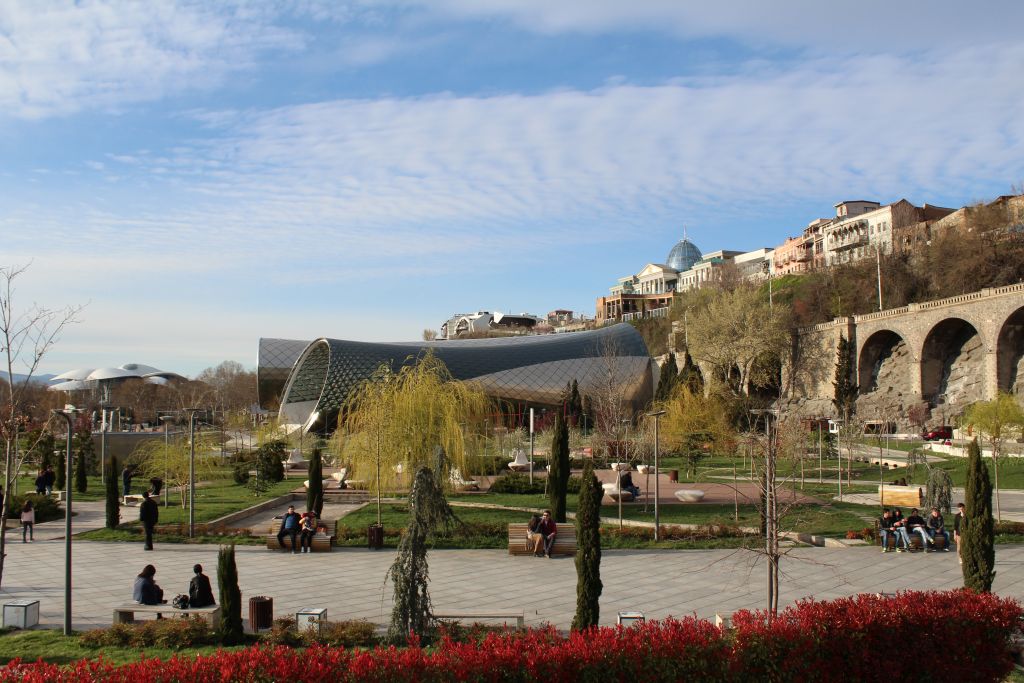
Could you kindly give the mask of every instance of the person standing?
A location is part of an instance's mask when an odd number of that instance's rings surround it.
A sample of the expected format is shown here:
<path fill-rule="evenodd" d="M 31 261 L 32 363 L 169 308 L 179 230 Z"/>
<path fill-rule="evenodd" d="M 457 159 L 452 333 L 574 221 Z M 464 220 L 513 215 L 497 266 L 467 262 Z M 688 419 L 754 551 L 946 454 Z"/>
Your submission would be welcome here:
<path fill-rule="evenodd" d="M 965 511 L 965 504 L 962 502 L 957 505 L 958 511 L 954 518 L 954 538 L 957 548 L 958 561 L 962 565 L 961 544 L 961 537 L 966 524 Z"/>
<path fill-rule="evenodd" d="M 281 526 L 277 535 L 278 542 L 282 549 L 285 549 L 284 542 L 284 538 L 286 535 L 290 536 L 292 554 L 297 554 L 298 548 L 297 541 L 301 519 L 299 514 L 295 512 L 294 506 L 290 505 L 282 520 Z"/>
<path fill-rule="evenodd" d="M 37 477 L 36 477 L 34 482 L 35 486 L 35 493 L 39 495 L 46 495 L 46 477 L 45 470 L 40 469 Z"/>
<path fill-rule="evenodd" d="M 158 521 L 159 512 L 159 508 L 155 501 L 151 498 L 148 491 L 143 491 L 143 501 L 140 507 L 140 520 L 143 524 L 145 535 L 145 550 L 153 550 L 153 536 L 154 528 Z"/>
<path fill-rule="evenodd" d="M 206 607 L 216 605 L 212 590 L 210 580 L 203 572 L 203 568 L 199 563 L 193 566 L 194 576 L 190 581 L 189 590 L 189 607 Z"/>
<path fill-rule="evenodd" d="M 28 542 L 34 542 L 33 530 L 35 519 L 35 513 L 31 500 L 26 500 L 22 508 L 20 517 L 23 531 L 23 543 L 26 543 L 26 532 L 28 537 Z"/>
<path fill-rule="evenodd" d="M 47 466 L 45 473 L 45 490 L 47 495 L 52 494 L 56 481 L 56 475 L 52 466 Z"/>
<path fill-rule="evenodd" d="M 134 473 L 133 469 L 130 465 L 126 465 L 123 469 L 121 475 L 123 487 L 123 495 L 126 497 L 130 495 L 132 479 Z"/>

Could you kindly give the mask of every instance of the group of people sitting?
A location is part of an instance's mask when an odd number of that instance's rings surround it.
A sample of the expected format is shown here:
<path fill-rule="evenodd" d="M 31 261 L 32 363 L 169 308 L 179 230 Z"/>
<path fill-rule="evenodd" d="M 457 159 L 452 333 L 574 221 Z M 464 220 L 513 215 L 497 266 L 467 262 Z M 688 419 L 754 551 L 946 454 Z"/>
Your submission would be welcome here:
<path fill-rule="evenodd" d="M 532 548 L 535 557 L 547 556 L 550 560 L 557 533 L 557 526 L 549 510 L 545 510 L 541 516 L 534 514 L 528 524 L 527 531 L 527 548 Z"/>
<path fill-rule="evenodd" d="M 948 552 L 950 548 L 950 539 L 944 525 L 944 520 L 938 508 L 933 507 L 927 520 L 920 515 L 918 509 L 914 508 L 909 516 L 904 518 L 899 508 L 885 509 L 879 523 L 882 548 L 882 552 L 889 552 L 888 539 L 890 535 L 895 537 L 895 550 L 900 553 L 910 549 L 910 540 L 912 535 L 916 534 L 920 536 L 922 549 L 929 551 L 936 550 L 935 539 L 940 536 L 944 538 L 943 550 Z M 962 515 L 964 507 L 960 502 L 958 515 Z"/>
<path fill-rule="evenodd" d="M 141 573 L 137 576 L 133 588 L 133 602 L 145 605 L 159 605 L 168 603 L 163 597 L 164 591 L 154 580 L 156 570 L 155 566 L 150 564 L 145 566 Z M 212 606 L 216 604 L 212 591 L 210 580 L 203 572 L 203 568 L 199 563 L 193 566 L 194 575 L 190 581 L 188 592 L 188 607 L 195 608 Z"/>
<path fill-rule="evenodd" d="M 296 554 L 300 547 L 302 553 L 312 552 L 312 542 L 320 526 L 317 515 L 312 509 L 301 515 L 295 511 L 294 505 L 288 507 L 287 513 L 283 516 L 277 536 L 279 545 L 283 550 L 287 550 L 284 541 L 286 536 L 290 537 L 292 554 Z"/>

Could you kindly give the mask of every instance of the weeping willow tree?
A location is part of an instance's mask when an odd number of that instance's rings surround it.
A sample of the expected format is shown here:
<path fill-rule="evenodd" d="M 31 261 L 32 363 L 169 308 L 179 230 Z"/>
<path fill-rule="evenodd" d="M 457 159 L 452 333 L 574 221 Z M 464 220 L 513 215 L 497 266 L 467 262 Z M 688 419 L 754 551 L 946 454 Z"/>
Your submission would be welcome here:
<path fill-rule="evenodd" d="M 178 487 L 181 508 L 186 507 L 191 455 L 190 446 L 187 439 L 182 439 L 165 444 L 163 439 L 145 441 L 137 447 L 128 461 L 137 464 L 141 473 L 148 479 L 158 477 L 164 480 L 165 491 L 169 501 L 170 487 Z M 197 482 L 211 478 L 219 461 L 219 445 L 213 433 L 195 432 L 195 473 Z"/>
<path fill-rule="evenodd" d="M 399 543 L 397 556 L 388 573 L 388 577 L 394 585 L 394 604 L 388 637 L 395 644 L 405 644 L 411 634 L 428 640 L 435 626 L 428 589 L 429 578 L 427 560 L 428 540 L 437 530 L 449 528 L 457 521 L 444 495 L 443 487 L 435 478 L 431 467 L 423 465 L 417 469 L 409 498 L 410 520 Z M 441 471 L 445 470 L 443 449 L 436 447 L 434 470 Z"/>
<path fill-rule="evenodd" d="M 451 484 L 449 466 L 466 474 L 467 453 L 465 433 L 485 417 L 490 403 L 484 394 L 470 385 L 453 379 L 442 361 L 429 352 L 413 362 L 407 362 L 396 373 L 388 363 L 383 364 L 357 389 L 341 411 L 334 444 L 342 463 L 351 464 L 353 478 L 368 481 L 377 498 L 378 525 L 380 523 L 381 491 L 397 486 L 400 472 L 413 473 L 424 467 L 433 468 L 437 466 L 432 457 L 435 447 L 441 447 L 446 455 L 444 471 L 434 471 L 441 487 Z"/>

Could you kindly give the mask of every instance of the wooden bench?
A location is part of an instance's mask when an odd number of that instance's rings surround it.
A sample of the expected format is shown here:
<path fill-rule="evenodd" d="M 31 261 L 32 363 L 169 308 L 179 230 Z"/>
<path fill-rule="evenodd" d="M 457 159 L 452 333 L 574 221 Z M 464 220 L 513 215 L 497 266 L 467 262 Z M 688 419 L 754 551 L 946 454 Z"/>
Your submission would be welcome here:
<path fill-rule="evenodd" d="M 464 621 L 472 619 L 491 619 L 496 620 L 500 619 L 507 623 L 510 620 L 515 619 L 517 630 L 521 630 L 525 627 L 524 611 L 511 611 L 507 612 L 495 611 L 490 612 L 469 612 L 447 613 L 434 613 L 434 618 L 439 620 L 460 621 Z"/>
<path fill-rule="evenodd" d="M 331 552 L 335 535 L 332 530 L 335 528 L 334 522 L 326 520 L 320 520 L 320 527 L 325 527 L 329 530 L 325 534 L 322 529 L 317 534 L 313 536 L 311 547 L 311 552 Z M 281 545 L 278 541 L 277 535 L 280 528 L 280 523 L 271 525 L 265 538 L 267 550 L 286 550 L 290 544 L 290 536 L 284 536 L 284 545 Z M 301 549 L 301 536 L 297 534 L 296 541 L 300 546 L 292 549 L 297 551 Z"/>
<path fill-rule="evenodd" d="M 909 486 L 887 485 L 881 485 L 878 487 L 880 503 L 882 507 L 890 506 L 916 508 L 914 507 L 921 507 L 923 498 L 921 487 Z"/>
<path fill-rule="evenodd" d="M 134 623 L 135 614 L 142 613 L 181 616 L 185 617 L 195 615 L 203 617 L 214 631 L 219 628 L 221 613 L 220 605 L 199 608 L 177 609 L 168 604 L 154 605 L 146 605 L 135 603 L 129 603 L 113 609 L 113 624 L 129 623 Z"/>
<path fill-rule="evenodd" d="M 574 556 L 577 550 L 576 533 L 575 526 L 571 523 L 558 523 L 555 542 L 551 551 L 552 555 L 565 555 Z M 508 525 L 509 543 L 508 551 L 510 555 L 523 556 L 529 556 L 533 554 L 533 550 L 527 546 L 527 523 L 514 523 Z"/>

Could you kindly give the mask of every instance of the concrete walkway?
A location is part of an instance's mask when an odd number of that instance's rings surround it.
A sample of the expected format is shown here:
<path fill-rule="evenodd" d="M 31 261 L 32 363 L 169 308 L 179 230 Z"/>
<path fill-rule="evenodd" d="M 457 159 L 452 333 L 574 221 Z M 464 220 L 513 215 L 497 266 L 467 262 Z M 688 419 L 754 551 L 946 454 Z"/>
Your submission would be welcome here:
<path fill-rule="evenodd" d="M 618 610 L 639 610 L 652 618 L 693 614 L 703 617 L 764 606 L 764 561 L 750 551 L 649 551 L 605 550 L 602 562 L 602 624 L 613 624 Z M 384 625 L 390 617 L 392 586 L 384 581 L 395 552 L 337 548 L 333 553 L 293 555 L 251 546 L 236 547 L 243 600 L 255 595 L 273 596 L 275 616 L 291 614 L 303 607 L 326 607 L 331 620 L 362 618 Z M 575 609 L 576 572 L 572 558 L 509 557 L 504 550 L 432 550 L 429 556 L 432 597 L 436 611 L 524 610 L 529 625 L 549 623 L 568 629 Z M 781 605 L 806 597 L 827 599 L 864 592 L 894 592 L 901 589 L 951 589 L 963 584 L 955 552 L 920 554 L 880 554 L 877 548 L 795 548 L 782 562 Z M 155 552 L 144 552 L 141 544 L 74 542 L 73 622 L 76 629 L 110 626 L 113 606 L 129 601 L 134 577 L 147 562 L 157 566 L 156 578 L 168 598 L 186 591 L 193 563 L 201 563 L 215 575 L 217 546 L 159 545 Z M 62 623 L 63 543 L 58 540 L 11 545 L 0 600 L 40 598 L 42 623 L 53 627 Z M 996 592 L 1024 599 L 1024 546 L 1000 547 L 997 551 Z"/>

